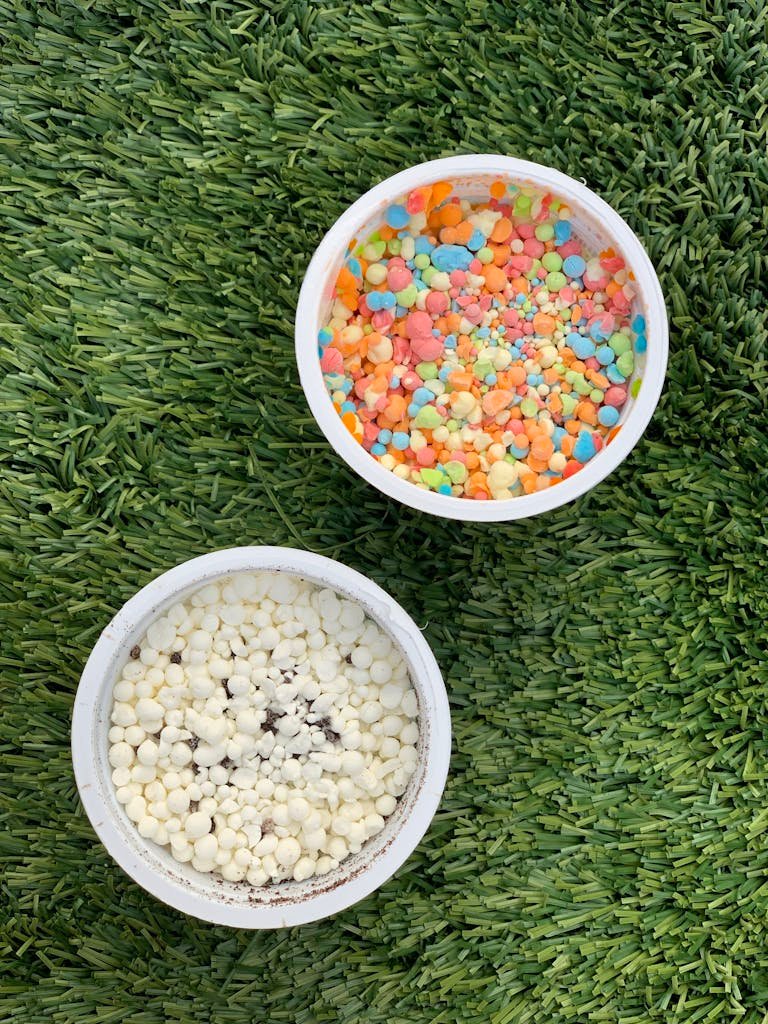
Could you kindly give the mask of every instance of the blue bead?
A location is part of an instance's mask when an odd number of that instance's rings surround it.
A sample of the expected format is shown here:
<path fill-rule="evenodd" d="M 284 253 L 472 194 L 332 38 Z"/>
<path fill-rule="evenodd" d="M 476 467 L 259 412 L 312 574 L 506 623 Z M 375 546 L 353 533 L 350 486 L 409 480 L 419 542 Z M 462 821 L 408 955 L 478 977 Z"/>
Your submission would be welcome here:
<path fill-rule="evenodd" d="M 379 431 L 378 437 L 378 441 L 382 444 L 388 444 L 392 439 L 392 431 L 388 429 L 383 429 Z"/>
<path fill-rule="evenodd" d="M 395 449 L 403 451 L 409 447 L 410 441 L 409 433 L 397 431 L 393 433 L 392 440 L 392 444 Z"/>
<path fill-rule="evenodd" d="M 476 252 L 486 244 L 486 237 L 480 229 L 475 228 L 466 247 L 472 252 Z"/>
<path fill-rule="evenodd" d="M 455 270 L 467 270 L 473 258 L 472 253 L 464 246 L 452 244 L 441 244 L 432 251 L 431 258 L 433 266 L 439 271 L 450 273 Z"/>
<path fill-rule="evenodd" d="M 570 346 L 578 359 L 583 360 L 591 357 L 595 353 L 596 347 L 593 341 L 585 336 L 581 336 L 577 334 L 572 342 L 570 340 L 573 335 L 568 335 L 566 341 Z"/>
<path fill-rule="evenodd" d="M 568 221 L 562 221 L 558 220 L 554 226 L 554 238 L 556 246 L 559 246 L 568 241 L 571 236 L 571 223 Z"/>
<path fill-rule="evenodd" d="M 357 258 L 352 257 L 348 260 L 347 264 L 348 268 L 353 275 L 358 278 L 362 277 L 362 267 Z"/>
<path fill-rule="evenodd" d="M 419 235 L 415 240 L 415 254 L 429 254 L 433 251 L 434 247 L 427 237 L 423 235 Z"/>
<path fill-rule="evenodd" d="M 526 381 L 528 385 L 535 386 L 538 384 L 538 375 L 532 373 L 527 376 Z"/>
<path fill-rule="evenodd" d="M 602 406 L 598 411 L 598 422 L 605 427 L 612 427 L 618 422 L 619 416 L 619 411 L 617 408 L 610 406 Z"/>
<path fill-rule="evenodd" d="M 452 489 L 450 484 L 442 484 L 437 488 L 437 493 L 448 495 L 452 494 Z"/>
<path fill-rule="evenodd" d="M 378 311 L 382 308 L 381 297 L 382 293 L 374 291 L 366 294 L 366 298 L 368 306 L 371 311 Z"/>
<path fill-rule="evenodd" d="M 446 336 L 445 343 L 445 347 L 449 349 L 455 349 L 457 346 L 457 339 L 453 334 Z"/>
<path fill-rule="evenodd" d="M 613 362 L 615 358 L 615 354 L 612 348 L 608 345 L 602 345 L 597 350 L 595 354 L 598 361 L 602 366 L 606 366 Z"/>
<path fill-rule="evenodd" d="M 389 291 L 385 291 L 380 294 L 381 308 L 386 309 L 393 308 L 396 304 L 396 298 L 393 292 Z"/>
<path fill-rule="evenodd" d="M 490 373 L 484 378 L 484 382 L 488 385 L 491 386 L 496 384 L 498 379 L 496 373 Z"/>
<path fill-rule="evenodd" d="M 644 331 L 646 326 L 646 322 L 644 318 L 640 314 L 632 320 L 631 327 L 634 332 L 641 335 Z"/>
<path fill-rule="evenodd" d="M 381 456 L 386 454 L 387 450 L 384 444 L 374 443 L 371 447 L 370 451 L 373 455 L 377 456 Z"/>
<path fill-rule="evenodd" d="M 395 375 L 393 375 L 390 380 L 390 388 L 396 389 L 395 388 L 399 387 L 400 383 L 400 378 Z"/>
<path fill-rule="evenodd" d="M 569 256 L 563 261 L 562 270 L 569 278 L 580 278 L 586 268 L 586 263 L 581 256 L 575 254 Z"/>
<path fill-rule="evenodd" d="M 608 379 L 612 384 L 623 384 L 626 378 L 620 373 L 614 362 L 608 366 L 605 372 Z"/>
<path fill-rule="evenodd" d="M 411 417 L 415 417 L 418 413 L 421 407 L 420 405 L 412 401 L 407 408 L 408 415 Z"/>
<path fill-rule="evenodd" d="M 356 412 L 356 407 L 354 403 L 347 401 L 341 404 L 341 413 L 343 414 L 349 412 Z"/>
<path fill-rule="evenodd" d="M 647 339 L 644 335 L 640 335 L 636 340 L 635 345 L 635 350 L 637 354 L 642 354 L 646 352 L 647 348 Z"/>
<path fill-rule="evenodd" d="M 573 452 L 573 456 L 578 462 L 585 463 L 595 455 L 595 449 L 591 434 L 587 431 L 581 431 L 578 436 Z"/>
<path fill-rule="evenodd" d="M 423 387 L 419 387 L 412 393 L 412 403 L 421 406 L 435 399 L 434 393 L 427 388 Z"/>
<path fill-rule="evenodd" d="M 321 345 L 326 345 L 333 340 L 333 331 L 326 327 L 324 327 L 319 331 L 318 336 L 318 340 Z"/>
<path fill-rule="evenodd" d="M 408 224 L 410 217 L 405 207 L 399 204 L 393 204 L 386 210 L 385 219 L 388 226 L 396 230 L 403 228 Z"/>
<path fill-rule="evenodd" d="M 477 329 L 476 333 L 478 337 L 486 338 L 490 335 L 490 328 L 485 326 L 484 326 Z"/>

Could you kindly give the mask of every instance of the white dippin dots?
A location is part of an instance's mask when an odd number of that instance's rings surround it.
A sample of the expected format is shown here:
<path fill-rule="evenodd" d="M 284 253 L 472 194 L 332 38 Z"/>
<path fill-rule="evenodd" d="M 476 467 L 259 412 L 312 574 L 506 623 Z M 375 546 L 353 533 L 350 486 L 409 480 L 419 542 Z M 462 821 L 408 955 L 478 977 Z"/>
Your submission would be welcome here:
<path fill-rule="evenodd" d="M 301 881 L 327 873 L 383 829 L 414 773 L 418 759 L 418 700 L 404 660 L 389 638 L 355 601 L 283 573 L 243 573 L 207 585 L 150 625 L 114 686 L 109 755 L 117 798 L 143 838 L 168 847 L 174 857 L 202 872 L 214 872 L 229 881 L 259 886 L 291 879 Z"/>

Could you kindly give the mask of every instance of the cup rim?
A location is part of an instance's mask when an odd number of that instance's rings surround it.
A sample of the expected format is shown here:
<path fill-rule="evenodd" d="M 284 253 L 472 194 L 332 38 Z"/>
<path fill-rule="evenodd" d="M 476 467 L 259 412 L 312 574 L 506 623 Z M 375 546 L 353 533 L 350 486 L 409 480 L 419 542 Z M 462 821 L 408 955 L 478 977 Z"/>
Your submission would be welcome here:
<path fill-rule="evenodd" d="M 343 212 L 321 240 L 310 261 L 300 290 L 295 319 L 295 350 L 300 379 L 311 412 L 329 443 L 353 470 L 382 493 L 414 509 L 440 517 L 475 522 L 510 521 L 540 514 L 572 501 L 601 482 L 627 457 L 642 435 L 658 403 L 665 378 L 668 355 L 668 321 L 662 290 L 652 263 L 637 235 L 609 204 L 581 182 L 551 167 L 499 154 L 467 154 L 424 162 L 400 171 L 371 188 Z M 418 187 L 443 179 L 496 175 L 521 179 L 534 185 L 554 189 L 561 197 L 572 199 L 604 225 L 631 267 L 644 298 L 649 341 L 642 387 L 617 437 L 577 473 L 544 491 L 503 500 L 474 501 L 425 490 L 397 477 L 378 463 L 347 431 L 334 409 L 324 383 L 317 352 L 316 324 L 330 268 L 361 226 L 369 219 L 372 210 Z"/>
<path fill-rule="evenodd" d="M 351 906 L 381 886 L 409 857 L 426 832 L 439 805 L 448 772 L 451 742 L 450 708 L 441 672 L 431 649 L 415 622 L 392 596 L 367 577 L 338 561 L 298 549 L 273 546 L 246 546 L 213 551 L 181 563 L 152 580 L 125 603 L 101 633 L 83 670 L 74 702 L 71 735 L 73 766 L 80 799 L 97 836 L 118 865 L 146 891 L 173 908 L 215 924 L 255 929 L 288 927 L 318 920 Z M 164 871 L 155 869 L 136 849 L 148 849 L 148 839 L 136 847 L 129 843 L 113 809 L 102 791 L 95 752 L 97 710 L 102 693 L 114 680 L 114 660 L 135 641 L 139 624 L 169 604 L 174 596 L 197 584 L 241 571 L 283 571 L 335 589 L 363 603 L 408 653 L 410 665 L 418 664 L 417 686 L 430 697 L 429 736 L 420 784 L 410 809 L 385 847 L 363 867 L 322 892 L 268 904 L 235 903 L 196 891 Z"/>

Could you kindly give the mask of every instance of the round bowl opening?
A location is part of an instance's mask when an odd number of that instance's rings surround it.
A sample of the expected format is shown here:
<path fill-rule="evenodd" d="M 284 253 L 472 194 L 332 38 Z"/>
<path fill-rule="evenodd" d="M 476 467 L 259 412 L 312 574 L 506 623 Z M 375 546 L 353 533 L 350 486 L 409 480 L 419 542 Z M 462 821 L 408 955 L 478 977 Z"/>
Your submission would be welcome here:
<path fill-rule="evenodd" d="M 325 235 L 312 258 L 300 292 L 295 323 L 296 355 L 302 386 L 315 419 L 332 446 L 357 473 L 382 492 L 415 509 L 444 517 L 472 521 L 499 521 L 523 518 L 545 512 L 571 501 L 597 484 L 621 463 L 639 440 L 658 402 L 667 366 L 668 326 L 663 297 L 656 273 L 641 242 L 617 212 L 585 185 L 551 168 L 501 155 L 469 155 L 431 161 L 407 169 L 378 184 L 349 207 Z M 577 473 L 546 490 L 502 500 L 475 501 L 426 491 L 393 475 L 352 438 L 335 411 L 320 369 L 317 344 L 318 332 L 326 324 L 335 293 L 335 281 L 352 239 L 362 240 L 380 225 L 387 206 L 413 189 L 442 180 L 449 181 L 462 199 L 487 199 L 490 185 L 499 180 L 551 191 L 571 207 L 574 230 L 594 253 L 611 246 L 622 255 L 634 275 L 636 292 L 631 315 L 645 318 L 648 347 L 632 378 L 641 380 L 640 392 L 628 398 L 621 412 L 619 434 Z"/>
<path fill-rule="evenodd" d="M 73 759 L 80 797 L 97 834 L 118 864 L 147 890 L 171 906 L 209 921 L 241 927 L 268 928 L 299 924 L 327 916 L 359 900 L 383 883 L 407 858 L 424 834 L 438 805 L 447 773 L 450 745 L 450 712 L 439 667 L 415 623 L 390 596 L 358 572 L 324 557 L 282 548 L 241 548 L 201 556 L 163 574 L 127 602 L 103 632 L 85 667 L 76 697 L 72 734 Z M 131 647 L 142 637 L 151 623 L 175 602 L 189 596 L 206 583 L 248 571 L 286 573 L 330 589 L 359 603 L 368 615 L 391 637 L 407 664 L 419 704 L 419 757 L 416 770 L 383 830 L 326 875 L 303 882 L 287 881 L 259 888 L 202 873 L 175 860 L 169 850 L 143 838 L 116 797 L 108 757 L 108 735 L 115 680 L 129 658 Z"/>

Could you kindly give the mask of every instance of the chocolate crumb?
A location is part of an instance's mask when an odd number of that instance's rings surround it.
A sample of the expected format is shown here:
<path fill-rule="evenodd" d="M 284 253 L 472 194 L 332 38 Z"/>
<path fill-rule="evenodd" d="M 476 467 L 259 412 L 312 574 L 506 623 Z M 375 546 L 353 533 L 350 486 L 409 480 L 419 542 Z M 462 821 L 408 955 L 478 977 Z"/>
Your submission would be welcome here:
<path fill-rule="evenodd" d="M 229 757 L 225 756 L 220 764 L 223 768 L 228 769 L 232 767 L 234 763 Z"/>
<path fill-rule="evenodd" d="M 195 800 L 191 800 L 189 806 L 189 810 L 191 814 L 197 811 L 199 806 L 199 801 Z"/>
<path fill-rule="evenodd" d="M 347 654 L 345 658 L 345 662 L 349 665 L 353 664 L 352 663 L 352 658 L 351 654 Z"/>
<path fill-rule="evenodd" d="M 130 651 L 130 655 L 131 659 L 135 660 L 139 658 L 141 653 L 141 649 L 139 645 L 134 645 Z"/>
<path fill-rule="evenodd" d="M 277 733 L 277 723 L 280 718 L 283 717 L 283 714 L 271 708 L 267 708 L 265 720 L 262 726 L 262 730 L 266 732 Z"/>
<path fill-rule="evenodd" d="M 228 698 L 232 699 L 232 694 L 228 686 L 229 679 L 224 679 L 220 681 L 222 685 Z"/>
<path fill-rule="evenodd" d="M 333 729 L 330 719 L 326 715 L 318 720 L 317 725 L 322 729 L 327 740 L 332 743 L 337 743 L 341 738 L 340 733 Z"/>
<path fill-rule="evenodd" d="M 200 741 L 198 736 L 193 736 L 186 741 L 193 752 L 198 746 Z"/>
<path fill-rule="evenodd" d="M 261 829 L 262 835 L 266 835 L 271 834 L 274 830 L 274 823 L 271 818 L 267 818 L 262 821 L 261 825 Z"/>
<path fill-rule="evenodd" d="M 173 652 L 170 656 L 170 662 L 173 664 L 180 664 L 182 660 L 180 652 Z"/>

